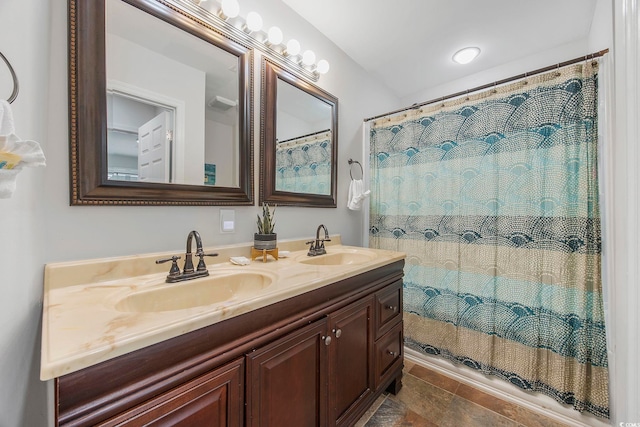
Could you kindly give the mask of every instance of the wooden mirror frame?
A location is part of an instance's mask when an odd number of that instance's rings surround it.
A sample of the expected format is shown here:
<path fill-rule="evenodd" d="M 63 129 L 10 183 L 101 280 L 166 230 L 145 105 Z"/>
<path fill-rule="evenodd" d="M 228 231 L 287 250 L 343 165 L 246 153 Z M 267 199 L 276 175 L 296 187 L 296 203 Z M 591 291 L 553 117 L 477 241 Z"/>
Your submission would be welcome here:
<path fill-rule="evenodd" d="M 69 0 L 69 91 L 70 113 L 70 205 L 253 205 L 253 89 L 253 50 L 229 38 L 206 22 L 161 0 L 121 0 L 238 57 L 239 92 L 238 96 L 239 126 L 239 187 L 221 187 L 197 185 L 111 181 L 107 179 L 107 127 L 105 27 L 105 0 Z"/>
<path fill-rule="evenodd" d="M 285 206 L 314 207 L 324 207 L 333 208 L 337 207 L 337 172 L 338 150 L 338 99 L 329 93 L 295 76 L 291 73 L 263 57 L 262 62 L 261 91 L 261 98 L 260 183 L 260 204 L 266 203 Z M 278 78 L 318 99 L 332 106 L 331 119 L 331 130 L 332 134 L 331 149 L 331 191 L 329 195 L 276 191 L 276 148 L 277 140 L 276 136 L 277 110 L 277 84 Z"/>

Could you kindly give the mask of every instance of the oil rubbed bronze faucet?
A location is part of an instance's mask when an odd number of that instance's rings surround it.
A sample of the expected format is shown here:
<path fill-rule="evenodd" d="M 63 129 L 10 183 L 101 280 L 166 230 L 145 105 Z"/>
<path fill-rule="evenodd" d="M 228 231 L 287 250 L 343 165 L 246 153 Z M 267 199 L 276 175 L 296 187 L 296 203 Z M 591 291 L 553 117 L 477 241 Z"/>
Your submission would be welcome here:
<path fill-rule="evenodd" d="M 187 238 L 186 245 L 185 261 L 182 273 L 181 273 L 176 261 L 182 257 L 176 256 L 172 256 L 171 258 L 156 260 L 156 264 L 160 264 L 165 262 L 172 261 L 172 265 L 166 279 L 166 283 L 171 283 L 188 280 L 200 277 L 204 277 L 209 275 L 204 259 L 205 256 L 216 256 L 219 254 L 215 253 L 205 254 L 203 250 L 202 240 L 198 232 L 194 230 L 189 233 Z M 192 241 L 194 237 L 196 241 L 196 254 L 200 259 L 196 269 L 194 270 L 192 255 Z"/>
<path fill-rule="evenodd" d="M 322 224 L 320 224 L 317 229 L 315 241 L 306 242 L 306 244 L 311 244 L 310 248 L 307 255 L 310 256 L 314 256 L 326 254 L 325 245 L 324 247 L 324 242 L 331 241 L 329 237 L 328 231 L 326 227 Z M 324 228 L 324 238 L 320 240 L 320 230 Z"/>

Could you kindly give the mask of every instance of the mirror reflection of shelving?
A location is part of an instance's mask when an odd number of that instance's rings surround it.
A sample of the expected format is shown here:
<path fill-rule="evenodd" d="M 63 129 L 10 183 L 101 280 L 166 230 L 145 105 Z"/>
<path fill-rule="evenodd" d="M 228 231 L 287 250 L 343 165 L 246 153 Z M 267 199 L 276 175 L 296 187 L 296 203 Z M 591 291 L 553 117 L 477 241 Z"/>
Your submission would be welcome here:
<path fill-rule="evenodd" d="M 113 180 L 158 182 L 167 183 L 174 182 L 171 165 L 173 136 L 175 125 L 175 112 L 173 108 L 131 95 L 112 90 L 107 93 L 108 153 L 108 179 Z"/>

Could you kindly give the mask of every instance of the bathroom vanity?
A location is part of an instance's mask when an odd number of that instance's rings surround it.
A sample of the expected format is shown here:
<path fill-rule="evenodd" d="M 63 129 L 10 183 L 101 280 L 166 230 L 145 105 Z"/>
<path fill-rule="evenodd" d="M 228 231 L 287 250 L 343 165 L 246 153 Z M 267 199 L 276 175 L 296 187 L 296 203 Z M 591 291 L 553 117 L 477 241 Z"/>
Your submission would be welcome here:
<path fill-rule="evenodd" d="M 131 265 L 113 267 L 119 260 L 103 260 L 94 265 L 104 276 L 93 283 L 64 286 L 60 283 L 74 267 L 71 263 L 47 266 L 43 336 L 43 379 L 55 378 L 56 422 L 62 426 L 168 425 L 211 426 L 347 426 L 355 423 L 382 392 L 400 390 L 403 362 L 402 303 L 403 253 L 330 245 L 325 256 L 307 257 L 305 250 L 292 251 L 289 258 L 241 267 L 222 262 L 209 266 L 210 278 L 194 279 L 180 292 L 193 293 L 199 281 L 227 289 L 216 301 L 182 299 L 177 307 L 141 303 L 145 298 L 161 300 L 165 294 L 176 300 L 170 284 L 162 283 L 163 273 L 150 273 L 127 278 L 125 273 L 145 264 L 145 257 L 120 261 Z M 95 307 L 72 307 L 94 290 L 100 303 Z M 103 336 L 81 336 L 83 327 Z M 74 316 L 78 323 L 74 332 L 66 329 Z M 89 263 L 82 264 L 84 274 L 91 277 Z M 70 345 L 64 351 L 54 348 L 64 341 Z M 226 248 L 229 253 L 237 256 L 239 248 Z M 236 285 L 228 289 L 222 284 L 236 281 Z M 228 259 L 226 251 L 218 258 Z M 80 320 L 83 312 L 90 317 Z"/>

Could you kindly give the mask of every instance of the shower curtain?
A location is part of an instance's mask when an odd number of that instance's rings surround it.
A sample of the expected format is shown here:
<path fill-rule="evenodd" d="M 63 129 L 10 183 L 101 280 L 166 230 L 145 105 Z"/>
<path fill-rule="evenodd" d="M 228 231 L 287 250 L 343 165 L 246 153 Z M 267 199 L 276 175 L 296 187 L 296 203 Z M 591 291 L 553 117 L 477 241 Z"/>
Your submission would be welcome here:
<path fill-rule="evenodd" d="M 332 157 L 331 150 L 331 131 L 326 130 L 320 132 L 278 143 L 276 149 L 276 190 L 281 191 L 327 195 L 331 193 L 331 161 Z"/>
<path fill-rule="evenodd" d="M 539 391 L 579 410 L 609 418 L 608 369 L 601 283 L 601 243 L 597 172 L 597 61 L 587 61 L 486 91 L 374 121 L 370 134 L 371 197 L 369 239 L 371 247 L 402 251 L 407 254 L 404 285 L 405 345 L 412 350 L 442 357 L 506 380 L 526 390 Z"/>

